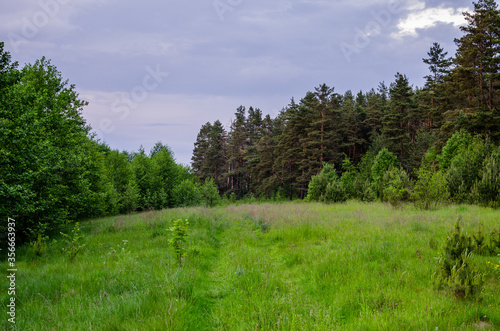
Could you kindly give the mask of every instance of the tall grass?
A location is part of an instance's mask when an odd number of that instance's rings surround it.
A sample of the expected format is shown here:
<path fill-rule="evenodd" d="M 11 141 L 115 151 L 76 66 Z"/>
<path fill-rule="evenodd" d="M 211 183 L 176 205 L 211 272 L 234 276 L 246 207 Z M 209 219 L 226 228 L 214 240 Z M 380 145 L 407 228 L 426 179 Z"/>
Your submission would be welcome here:
<path fill-rule="evenodd" d="M 500 327 L 500 281 L 488 263 L 497 260 L 476 255 L 473 260 L 486 275 L 486 285 L 479 301 L 459 301 L 451 293 L 434 291 L 430 280 L 443 244 L 459 216 L 465 232 L 477 231 L 480 222 L 488 229 L 500 226 L 500 211 L 472 206 L 450 206 L 437 211 L 420 211 L 408 206 L 397 210 L 380 203 L 368 204 L 349 202 L 336 205 L 295 203 L 243 205 L 212 208 L 176 209 L 100 219 L 80 224 L 85 233 L 85 248 L 71 263 L 61 250 L 64 244 L 61 240 L 51 245 L 42 257 L 37 257 L 28 246 L 18 249 L 18 330 L 125 330 L 274 329 L 293 330 L 316 329 L 378 330 L 391 329 L 474 329 L 480 327 Z M 170 220 L 189 219 L 190 227 L 183 264 L 178 264 L 173 250 L 168 244 Z M 8 303 L 7 291 L 0 296 L 3 307 Z M 6 278 L 6 263 L 1 263 L 1 277 Z"/>

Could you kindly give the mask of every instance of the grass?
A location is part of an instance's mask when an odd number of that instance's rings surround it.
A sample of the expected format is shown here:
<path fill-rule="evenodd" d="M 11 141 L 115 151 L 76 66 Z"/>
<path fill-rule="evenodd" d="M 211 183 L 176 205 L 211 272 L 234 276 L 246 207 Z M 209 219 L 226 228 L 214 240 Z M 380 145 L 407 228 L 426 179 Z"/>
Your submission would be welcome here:
<path fill-rule="evenodd" d="M 99 219 L 81 223 L 85 246 L 71 264 L 62 250 L 64 244 L 62 240 L 50 245 L 43 257 L 37 257 L 29 247 L 18 248 L 17 266 L 17 327 L 21 330 L 178 330 L 261 329 L 304 330 L 308 329 L 377 330 L 430 330 L 500 328 L 500 278 L 494 267 L 500 257 L 473 256 L 479 270 L 486 274 L 486 282 L 479 301 L 458 301 L 450 292 L 433 290 L 431 280 L 442 245 L 459 217 L 464 231 L 470 233 L 477 230 L 481 222 L 486 230 L 500 227 L 500 211 L 472 206 L 451 206 L 435 211 L 419 211 L 408 205 L 398 210 L 381 203 L 349 202 L 335 205 L 296 203 L 243 205 L 212 208 L 175 209 Z M 178 264 L 173 250 L 168 243 L 172 219 L 189 219 L 189 231 L 182 265 Z M 6 278 L 7 263 L 1 262 L 0 277 Z M 7 306 L 8 294 L 4 290 L 0 297 L 3 306 Z"/>

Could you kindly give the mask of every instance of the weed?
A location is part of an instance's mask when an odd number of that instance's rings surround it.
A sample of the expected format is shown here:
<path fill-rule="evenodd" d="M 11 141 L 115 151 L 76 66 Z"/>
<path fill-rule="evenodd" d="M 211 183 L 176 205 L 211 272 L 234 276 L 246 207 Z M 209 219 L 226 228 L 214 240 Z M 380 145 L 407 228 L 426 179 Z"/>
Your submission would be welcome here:
<path fill-rule="evenodd" d="M 46 252 L 47 248 L 47 244 L 48 236 L 43 236 L 42 234 L 38 234 L 37 240 L 31 243 L 31 246 L 35 255 L 39 257 L 41 256 Z"/>
<path fill-rule="evenodd" d="M 85 246 L 85 244 L 81 245 L 80 244 L 80 239 L 84 237 L 81 235 L 81 231 L 79 226 L 79 222 L 76 222 L 74 227 L 70 235 L 61 232 L 61 235 L 65 237 L 66 247 L 62 250 L 68 255 L 69 261 L 69 262 L 73 262 L 74 259 L 77 255 Z"/>

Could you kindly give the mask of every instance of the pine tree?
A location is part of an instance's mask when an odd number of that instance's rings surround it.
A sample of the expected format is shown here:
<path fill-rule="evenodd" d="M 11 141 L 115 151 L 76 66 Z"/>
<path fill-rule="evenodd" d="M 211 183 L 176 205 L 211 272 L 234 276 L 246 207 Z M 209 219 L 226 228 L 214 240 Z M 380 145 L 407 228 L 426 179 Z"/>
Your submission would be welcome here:
<path fill-rule="evenodd" d="M 364 126 L 365 126 L 367 130 L 368 140 L 371 144 L 380 134 L 382 116 L 386 107 L 386 102 L 383 95 L 378 93 L 373 89 L 371 89 L 366 96 L 367 101 L 366 102 Z"/>
<path fill-rule="evenodd" d="M 222 123 L 217 119 L 212 126 L 208 134 L 208 139 L 209 145 L 206 154 L 206 159 L 208 172 L 204 178 L 209 177 L 213 178 L 214 182 L 218 187 L 221 192 L 225 186 L 224 181 L 226 170 L 226 134 Z"/>
<path fill-rule="evenodd" d="M 248 111 L 248 116 L 246 125 L 248 136 L 247 141 L 247 145 L 245 149 L 244 156 L 244 161 L 246 169 L 248 188 L 251 191 L 253 186 L 254 180 L 254 170 L 256 166 L 259 162 L 259 154 L 257 149 L 257 145 L 259 141 L 262 134 L 262 111 L 257 108 L 250 107 Z"/>
<path fill-rule="evenodd" d="M 387 148 L 399 156 L 400 163 L 404 164 L 406 147 L 414 137 L 416 132 L 413 121 L 414 117 L 412 115 L 414 108 L 412 97 L 413 91 L 406 76 L 397 72 L 395 82 L 391 84 L 389 93 L 390 97 L 389 106 L 386 113 L 383 118 L 383 123 L 382 132 L 387 142 Z"/>
<path fill-rule="evenodd" d="M 246 110 L 244 106 L 239 106 L 235 114 L 235 119 L 231 124 L 230 131 L 228 136 L 227 153 L 227 165 L 228 173 L 227 171 L 228 193 L 234 193 L 239 197 L 243 197 L 248 189 L 247 176 L 247 169 L 245 166 L 245 151 L 247 144 L 248 134 L 246 124 Z"/>
<path fill-rule="evenodd" d="M 191 159 L 192 161 L 191 165 L 194 172 L 197 177 L 202 180 L 209 176 L 207 152 L 210 147 L 209 136 L 212 130 L 212 126 L 210 122 L 206 122 L 201 128 L 197 136 L 196 141 L 194 145 L 193 154 Z"/>
<path fill-rule="evenodd" d="M 440 126 L 443 111 L 442 108 L 445 90 L 444 89 L 445 79 L 450 73 L 450 68 L 452 64 L 452 59 L 446 56 L 448 53 L 444 51 L 440 44 L 435 42 L 427 54 L 430 56 L 422 61 L 429 65 L 430 74 L 424 77 L 426 79 L 426 83 L 420 95 L 420 106 L 425 117 L 424 127 L 433 128 L 436 126 Z"/>
<path fill-rule="evenodd" d="M 500 47 L 500 13 L 494 0 L 479 0 L 474 6 L 474 13 L 465 12 L 464 15 L 468 24 L 459 28 L 465 33 L 463 37 L 455 40 L 458 48 L 455 62 L 457 66 L 455 73 L 455 78 L 459 85 L 461 91 L 466 93 L 466 105 L 469 107 L 487 107 L 491 112 L 497 104 L 495 86 L 498 82 L 500 65 L 499 59 Z"/>
<path fill-rule="evenodd" d="M 270 197 L 275 192 L 277 184 L 277 177 L 275 174 L 274 166 L 276 155 L 276 148 L 274 130 L 274 122 L 269 115 L 267 115 L 262 122 L 261 130 L 262 136 L 256 144 L 256 148 L 258 156 L 258 163 L 253 168 L 252 174 L 253 174 L 251 190 L 260 196 Z"/>

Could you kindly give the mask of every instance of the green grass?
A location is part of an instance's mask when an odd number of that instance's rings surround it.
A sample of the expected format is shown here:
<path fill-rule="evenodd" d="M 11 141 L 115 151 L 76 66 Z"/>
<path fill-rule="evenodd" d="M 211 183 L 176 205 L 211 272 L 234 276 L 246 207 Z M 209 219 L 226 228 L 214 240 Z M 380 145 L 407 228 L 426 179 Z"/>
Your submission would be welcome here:
<path fill-rule="evenodd" d="M 64 243 L 60 237 L 42 257 L 36 257 L 29 247 L 19 248 L 17 264 L 17 325 L 19 330 L 195 330 L 208 329 L 357 330 L 432 330 L 492 328 L 500 328 L 500 274 L 493 269 L 500 257 L 473 256 L 479 270 L 486 274 L 486 282 L 479 301 L 458 301 L 450 292 L 434 290 L 431 281 L 442 245 L 459 217 L 464 231 L 470 233 L 477 230 L 481 222 L 486 230 L 500 227 L 500 211 L 472 206 L 449 206 L 436 211 L 419 211 L 408 205 L 398 210 L 381 203 L 368 204 L 349 202 L 335 205 L 296 203 L 244 205 L 213 208 L 176 209 L 99 219 L 81 224 L 85 247 L 71 264 L 62 250 Z M 168 242 L 172 220 L 178 218 L 189 219 L 190 227 L 183 264 L 179 265 Z M 0 277 L 6 279 L 7 264 L 2 261 Z M 4 308 L 9 300 L 5 290 L 0 295 Z"/>

